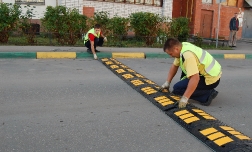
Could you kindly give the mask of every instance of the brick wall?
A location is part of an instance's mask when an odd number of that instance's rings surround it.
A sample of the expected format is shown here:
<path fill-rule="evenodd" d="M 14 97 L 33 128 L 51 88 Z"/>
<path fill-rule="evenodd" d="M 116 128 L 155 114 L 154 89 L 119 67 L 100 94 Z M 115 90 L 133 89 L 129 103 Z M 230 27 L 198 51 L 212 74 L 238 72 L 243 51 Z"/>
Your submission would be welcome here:
<path fill-rule="evenodd" d="M 163 7 L 150 6 L 142 5 L 130 4 L 118 3 L 108 2 L 90 1 L 84 1 L 84 7 L 93 7 L 95 12 L 98 12 L 105 11 L 109 13 L 109 17 L 112 17 L 116 15 L 123 17 L 128 17 L 131 13 L 143 11 L 141 12 L 150 12 L 162 15 L 168 17 L 172 17 L 172 4 L 173 0 L 166 0 L 164 4 L 163 3 L 164 7 L 162 8 Z"/>
<path fill-rule="evenodd" d="M 200 32 L 201 22 L 201 10 L 209 10 L 213 11 L 213 13 L 212 34 L 211 32 L 212 37 L 216 37 L 216 32 L 218 25 L 218 5 L 215 0 L 213 0 L 213 4 L 206 4 L 202 3 L 202 0 L 174 0 L 173 9 L 173 13 L 172 11 L 173 18 L 176 17 L 181 17 L 179 16 L 187 17 L 191 20 L 189 25 L 191 29 L 191 34 L 196 34 Z M 230 20 L 234 15 L 234 13 L 239 12 L 239 8 L 241 8 L 243 12 L 244 8 L 242 8 L 243 4 L 243 0 L 238 0 L 237 5 L 237 7 L 231 6 L 226 6 L 222 5 L 221 8 L 220 19 L 220 23 L 219 36 L 224 37 L 228 40 L 229 34 L 229 24 Z M 238 30 L 237 38 L 240 39 L 242 34 L 242 28 L 241 26 L 239 32 Z"/>
<path fill-rule="evenodd" d="M 88 17 L 90 17 L 94 16 L 94 7 L 85 7 L 84 5 L 83 10 L 83 15 L 84 15 Z"/>

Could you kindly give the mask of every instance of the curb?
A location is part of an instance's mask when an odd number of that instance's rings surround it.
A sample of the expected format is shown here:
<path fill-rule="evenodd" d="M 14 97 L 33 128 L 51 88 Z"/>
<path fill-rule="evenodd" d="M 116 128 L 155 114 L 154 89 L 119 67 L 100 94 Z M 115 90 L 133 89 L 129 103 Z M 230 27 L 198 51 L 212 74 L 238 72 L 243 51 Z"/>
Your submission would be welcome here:
<path fill-rule="evenodd" d="M 89 58 L 93 58 L 93 55 L 86 52 L 0 52 L 0 59 L 4 59 L 4 58 L 8 59 L 12 58 L 33 59 L 72 59 Z M 167 54 L 163 53 L 156 53 L 132 52 L 101 52 L 96 55 L 100 58 L 143 58 L 141 59 L 150 58 L 169 58 L 171 57 Z M 211 54 L 214 58 L 221 59 L 252 59 L 252 54 Z"/>
<path fill-rule="evenodd" d="M 22 58 L 33 59 L 37 57 L 37 53 L 35 52 L 0 52 L 0 58 Z"/>

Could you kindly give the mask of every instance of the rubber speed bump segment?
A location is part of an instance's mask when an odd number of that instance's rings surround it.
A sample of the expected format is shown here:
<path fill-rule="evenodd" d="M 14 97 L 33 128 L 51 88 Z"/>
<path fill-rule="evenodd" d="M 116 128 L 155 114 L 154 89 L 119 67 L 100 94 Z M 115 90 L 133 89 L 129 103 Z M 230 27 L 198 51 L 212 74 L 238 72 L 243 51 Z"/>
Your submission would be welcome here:
<path fill-rule="evenodd" d="M 121 63 L 113 58 L 102 58 L 104 59 L 99 59 L 104 65 L 125 82 L 155 105 L 176 122 L 198 139 L 214 151 L 223 152 L 238 152 L 242 151 L 246 152 L 248 151 L 252 151 L 252 142 L 251 138 L 238 131 L 231 127 L 225 124 L 201 109 L 197 107 L 192 104 L 188 104 L 186 108 L 182 109 L 178 109 L 177 103 L 180 99 L 180 96 L 170 94 L 167 90 L 160 92 L 157 90 L 160 88 L 156 83 L 152 81 Z"/>

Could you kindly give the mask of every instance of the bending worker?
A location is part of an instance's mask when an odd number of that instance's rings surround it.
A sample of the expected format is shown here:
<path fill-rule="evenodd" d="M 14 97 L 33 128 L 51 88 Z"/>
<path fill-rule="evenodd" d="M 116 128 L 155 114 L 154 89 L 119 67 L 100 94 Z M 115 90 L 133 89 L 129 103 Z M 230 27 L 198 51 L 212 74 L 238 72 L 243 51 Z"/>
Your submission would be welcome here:
<path fill-rule="evenodd" d="M 96 59 L 97 59 L 96 51 L 97 52 L 101 52 L 96 49 L 97 46 L 102 46 L 105 40 L 106 43 L 107 39 L 102 33 L 101 30 L 101 26 L 98 24 L 97 24 L 93 27 L 95 28 L 90 29 L 85 36 L 84 41 L 85 46 L 88 48 L 87 51 L 88 53 L 93 54 L 95 60 Z"/>
<path fill-rule="evenodd" d="M 221 74 L 222 74 L 221 69 L 221 65 L 206 51 L 188 42 L 181 42 L 174 38 L 169 38 L 165 43 L 163 48 L 166 53 L 175 58 L 174 62 L 170 68 L 166 82 L 162 86 L 160 89 L 161 92 L 165 88 L 169 90 L 170 84 L 173 78 L 176 75 L 179 65 L 182 71 L 181 80 L 174 85 L 172 93 L 176 95 L 182 96 L 178 104 L 179 108 L 185 108 L 190 98 L 199 102 L 205 106 L 209 106 L 214 98 L 219 94 L 215 89 L 219 85 Z"/>

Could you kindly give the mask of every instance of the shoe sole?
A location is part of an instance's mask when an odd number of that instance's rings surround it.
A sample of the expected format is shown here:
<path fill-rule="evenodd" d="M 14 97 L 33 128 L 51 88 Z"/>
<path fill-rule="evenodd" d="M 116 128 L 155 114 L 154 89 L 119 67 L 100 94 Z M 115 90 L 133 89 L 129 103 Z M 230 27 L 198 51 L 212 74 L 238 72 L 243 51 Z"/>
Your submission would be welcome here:
<path fill-rule="evenodd" d="M 202 104 L 200 105 L 209 106 L 214 98 L 216 98 L 217 94 L 218 96 L 218 91 L 214 91 L 214 93 L 213 93 L 208 97 L 211 97 L 211 100 L 204 103 L 200 103 Z"/>

